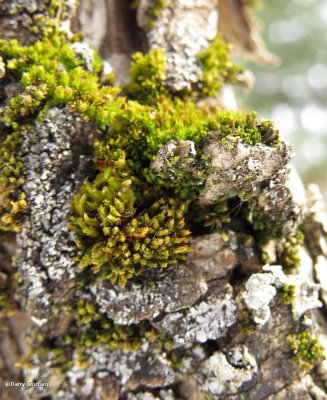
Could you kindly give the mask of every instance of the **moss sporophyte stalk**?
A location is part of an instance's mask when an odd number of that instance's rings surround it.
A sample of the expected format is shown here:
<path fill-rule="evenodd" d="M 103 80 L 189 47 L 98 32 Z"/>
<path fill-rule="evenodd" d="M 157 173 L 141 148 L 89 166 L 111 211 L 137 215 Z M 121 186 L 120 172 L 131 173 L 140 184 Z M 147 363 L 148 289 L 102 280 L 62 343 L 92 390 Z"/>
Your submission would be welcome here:
<path fill-rule="evenodd" d="M 270 122 L 260 122 L 255 113 L 234 112 L 197 106 L 199 92 L 178 94 L 171 94 L 165 89 L 166 64 L 164 51 L 155 48 L 147 54 L 138 53 L 133 56 L 130 82 L 121 89 L 101 84 L 98 76 L 101 69 L 99 58 L 95 56 L 92 71 L 86 71 L 83 60 L 77 57 L 72 46 L 62 33 L 54 31 L 49 36 L 29 46 L 22 46 L 16 41 L 0 41 L 0 46 L 5 72 L 3 79 L 9 79 L 15 83 L 18 89 L 11 97 L 6 99 L 0 115 L 1 133 L 0 184 L 2 188 L 0 206 L 1 229 L 19 231 L 24 212 L 28 206 L 22 187 L 24 183 L 24 167 L 20 152 L 21 145 L 36 119 L 42 121 L 51 107 L 65 107 L 86 122 L 94 124 L 94 171 L 71 201 L 72 215 L 69 226 L 75 233 L 76 243 L 81 253 L 79 264 L 82 269 L 90 270 L 100 279 L 109 279 L 114 283 L 125 285 L 132 277 L 140 274 L 148 267 L 167 267 L 184 259 L 190 250 L 189 241 L 190 231 L 185 221 L 193 219 L 196 204 L 191 203 L 203 188 L 202 183 L 210 167 L 210 161 L 201 155 L 201 147 L 210 135 L 219 136 L 223 143 L 240 140 L 247 144 L 254 145 L 265 141 L 271 126 Z M 203 68 L 203 88 L 208 95 L 220 89 L 225 81 L 234 76 L 235 69 L 229 59 L 229 47 L 217 36 L 210 48 L 199 56 L 199 61 Z M 202 166 L 199 171 L 189 173 L 192 160 L 185 160 L 180 166 L 177 158 L 170 159 L 171 167 L 176 169 L 175 184 L 164 174 L 154 175 L 149 166 L 160 148 L 171 140 L 192 140 L 198 147 L 197 162 Z M 217 218 L 227 223 L 230 219 L 220 213 L 227 205 L 218 204 L 210 208 L 210 220 L 217 212 Z M 203 211 L 203 223 L 207 220 Z M 214 226 L 222 226 L 217 220 Z"/>

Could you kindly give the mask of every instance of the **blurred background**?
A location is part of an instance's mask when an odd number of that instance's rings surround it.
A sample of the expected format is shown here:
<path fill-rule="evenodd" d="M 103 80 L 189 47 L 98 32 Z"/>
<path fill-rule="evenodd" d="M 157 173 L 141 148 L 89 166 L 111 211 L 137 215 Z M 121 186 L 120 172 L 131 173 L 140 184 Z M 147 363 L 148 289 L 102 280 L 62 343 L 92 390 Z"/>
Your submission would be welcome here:
<path fill-rule="evenodd" d="M 257 11 L 258 17 L 264 27 L 262 34 L 268 49 L 280 58 L 281 64 L 275 68 L 270 68 L 248 63 L 248 68 L 253 71 L 256 78 L 255 86 L 251 92 L 239 94 L 240 107 L 257 111 L 261 117 L 273 119 L 285 138 L 292 146 L 296 153 L 293 163 L 305 182 L 314 182 L 318 183 L 327 202 L 327 28 L 327 0 L 262 0 L 262 7 Z"/>

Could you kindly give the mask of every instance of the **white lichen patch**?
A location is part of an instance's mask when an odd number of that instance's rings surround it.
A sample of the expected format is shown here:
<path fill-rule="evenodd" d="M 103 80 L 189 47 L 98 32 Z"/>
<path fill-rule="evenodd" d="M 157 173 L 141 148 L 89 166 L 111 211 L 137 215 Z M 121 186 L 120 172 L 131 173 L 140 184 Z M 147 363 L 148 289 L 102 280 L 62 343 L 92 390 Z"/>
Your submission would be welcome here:
<path fill-rule="evenodd" d="M 272 266 L 268 265 L 263 267 L 264 273 L 253 274 L 245 284 L 245 290 L 242 296 L 248 309 L 252 312 L 254 322 L 263 326 L 269 320 L 271 314 L 269 304 L 277 294 L 277 290 L 281 289 L 283 285 L 291 285 L 295 287 L 295 298 L 292 304 L 293 315 L 295 320 L 299 319 L 306 311 L 323 306 L 319 299 L 319 285 L 305 281 L 298 275 L 285 275 L 281 266 L 277 265 Z"/>
<path fill-rule="evenodd" d="M 253 318 L 255 323 L 263 325 L 269 320 L 270 316 L 270 311 L 269 304 L 275 296 L 277 292 L 275 285 L 275 279 L 273 275 L 268 273 L 259 273 L 257 274 L 253 274 L 246 283 L 245 287 L 246 289 L 243 294 L 243 298 L 248 309 L 252 312 L 254 316 Z"/>
<path fill-rule="evenodd" d="M 231 349 L 229 354 L 233 354 L 228 358 L 221 352 L 216 352 L 207 360 L 203 364 L 202 374 L 205 378 L 200 388 L 205 392 L 208 392 L 212 395 L 217 396 L 223 393 L 226 394 L 236 394 L 241 385 L 251 380 L 257 372 L 257 363 L 253 356 L 249 353 L 247 348 L 244 346 L 241 348 Z"/>
<path fill-rule="evenodd" d="M 67 109 L 51 108 L 42 121 L 36 121 L 34 126 L 26 133 L 22 147 L 23 161 L 27 170 L 23 187 L 29 206 L 29 213 L 17 238 L 19 252 L 17 256 L 18 268 L 24 280 L 22 292 L 27 293 L 28 307 L 38 320 L 42 320 L 52 314 L 49 306 L 55 293 L 49 290 L 51 282 L 56 282 L 55 289 L 59 290 L 60 284 L 76 277 L 76 256 L 78 251 L 74 242 L 72 233 L 67 226 L 70 214 L 70 201 L 79 183 L 79 177 L 75 174 L 66 174 L 74 166 L 78 170 L 81 160 L 76 162 L 78 155 L 74 154 L 74 144 L 79 140 L 85 140 L 85 128 L 81 128 L 80 122 Z"/>

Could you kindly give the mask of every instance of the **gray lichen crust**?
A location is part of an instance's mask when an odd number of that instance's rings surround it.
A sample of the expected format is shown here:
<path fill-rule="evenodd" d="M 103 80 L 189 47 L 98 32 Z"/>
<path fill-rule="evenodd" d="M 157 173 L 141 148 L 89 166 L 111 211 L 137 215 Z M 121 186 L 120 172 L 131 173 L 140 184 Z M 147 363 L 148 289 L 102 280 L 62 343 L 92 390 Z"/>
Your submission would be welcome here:
<path fill-rule="evenodd" d="M 148 8 L 154 5 L 151 0 L 141 0 L 138 9 L 138 22 L 141 27 L 146 30 L 147 39 L 150 48 L 160 48 L 165 51 L 167 64 L 166 79 L 166 84 L 169 89 L 174 92 L 185 90 L 190 90 L 193 84 L 198 82 L 202 76 L 202 72 L 198 62 L 198 54 L 209 46 L 210 41 L 214 38 L 217 33 L 218 23 L 217 2 L 214 0 L 193 0 L 189 1 L 179 0 L 168 0 L 165 5 L 160 11 L 159 17 L 155 19 L 150 27 L 147 15 Z"/>
<path fill-rule="evenodd" d="M 47 114 L 42 121 L 37 121 L 30 129 L 25 138 L 21 151 L 26 170 L 24 189 L 30 207 L 30 211 L 17 238 L 19 247 L 18 262 L 24 282 L 22 290 L 27 301 L 29 309 L 33 310 L 34 321 L 46 322 L 49 315 L 51 303 L 56 301 L 63 302 L 65 297 L 64 293 L 68 290 L 76 274 L 76 262 L 75 258 L 77 254 L 72 235 L 67 226 L 70 212 L 70 201 L 79 183 L 78 168 L 82 166 L 84 158 L 79 159 L 78 153 L 82 147 L 79 143 L 85 142 L 86 130 L 79 120 L 65 109 L 53 108 Z"/>

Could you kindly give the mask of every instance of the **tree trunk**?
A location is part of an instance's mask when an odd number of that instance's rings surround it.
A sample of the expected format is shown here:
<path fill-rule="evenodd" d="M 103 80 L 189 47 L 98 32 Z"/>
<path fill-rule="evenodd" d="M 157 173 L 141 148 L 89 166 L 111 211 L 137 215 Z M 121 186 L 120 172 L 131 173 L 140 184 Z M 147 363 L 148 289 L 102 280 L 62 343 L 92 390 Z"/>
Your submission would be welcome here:
<path fill-rule="evenodd" d="M 327 218 L 318 188 L 313 184 L 306 188 L 289 164 L 292 152 L 272 123 L 248 116 L 240 122 L 238 113 L 225 115 L 223 110 L 236 107 L 231 83 L 249 84 L 248 74 L 224 59 L 216 66 L 219 55 L 205 53 L 220 35 L 246 56 L 259 62 L 274 63 L 274 57 L 267 52 L 258 34 L 248 0 L 138 0 L 81 0 L 78 6 L 71 0 L 52 2 L 45 0 L 2 0 L 0 6 L 0 35 L 5 41 L 0 45 L 0 151 L 0 213 L 2 224 L 0 255 L 0 320 L 0 399 L 101 399 L 105 400 L 298 399 L 327 399 L 327 315 Z M 175 243 L 182 243 L 174 260 L 155 259 L 156 248 L 151 246 L 148 264 L 130 268 L 134 276 L 122 277 L 124 254 L 118 257 L 117 266 L 103 279 L 98 279 L 91 262 L 83 269 L 78 265 L 87 250 L 75 246 L 81 232 L 72 228 L 76 211 L 71 203 L 74 195 L 80 196 L 85 180 L 93 184 L 96 177 L 110 170 L 110 182 L 123 180 L 120 196 L 133 187 L 138 197 L 130 215 L 119 221 L 118 229 L 134 220 L 142 221 L 159 216 L 160 225 L 141 227 L 127 238 L 126 254 L 137 241 L 160 247 L 164 237 L 173 232 Z M 60 34 L 66 39 L 50 59 L 58 61 L 58 76 L 65 67 L 68 75 L 74 72 L 67 60 L 74 59 L 87 75 L 86 80 L 101 82 L 93 91 L 100 94 L 101 87 L 112 89 L 109 72 L 116 73 L 115 85 L 123 88 L 124 105 L 119 103 L 123 96 L 103 94 L 92 103 L 92 93 L 83 94 L 83 87 L 74 86 L 72 76 L 67 86 L 74 94 L 73 100 L 59 100 L 59 83 L 52 84 L 40 69 L 34 80 L 32 66 L 40 64 L 27 47 Z M 171 123 L 172 131 L 146 162 L 144 154 L 150 153 L 149 141 L 138 140 L 146 130 L 140 117 L 155 119 L 161 103 L 163 121 L 175 106 L 178 119 L 191 102 L 207 118 L 220 119 L 200 140 L 189 134 L 178 135 L 185 125 L 193 123 L 193 110 L 184 125 Z M 156 48 L 163 50 L 165 72 L 156 76 L 149 87 L 144 75 L 155 66 L 144 63 L 130 70 L 131 58 L 136 51 L 152 54 Z M 174 205 L 186 204 L 185 229 L 178 211 L 171 215 L 167 199 Z M 110 101 L 119 109 L 105 123 L 103 114 Z M 89 45 L 96 49 L 104 60 L 101 71 L 96 70 L 93 51 Z M 213 75 L 213 86 L 207 86 L 206 71 L 213 64 L 219 74 Z M 96 141 L 110 146 L 110 156 L 97 153 Z M 121 158 L 110 158 L 125 151 L 128 168 L 120 171 Z M 102 243 L 103 236 L 90 235 L 82 243 Z M 35 90 L 40 91 L 43 82 L 46 93 L 35 107 Z M 123 132 L 115 131 L 119 117 L 128 121 Z M 18 52 L 4 42 L 16 38 L 21 46 Z M 128 131 L 138 116 L 139 120 L 134 139 Z M 91 220 L 83 212 L 79 216 L 79 227 Z M 63 56 L 62 49 L 69 42 L 73 53 Z M 16 176 L 7 165 L 23 165 Z M 83 33 L 83 43 L 75 41 L 79 30 Z M 113 252 L 119 254 L 121 244 L 118 239 Z M 96 186 L 89 187 L 84 193 L 85 199 Z M 253 130 L 260 135 L 260 140 L 254 139 Z M 172 231 L 180 223 L 179 234 Z M 128 184 L 127 170 L 133 176 Z M 117 231 L 110 230 L 109 241 Z M 164 218 L 168 214 L 173 227 Z M 136 152 L 142 165 L 136 163 Z"/>

